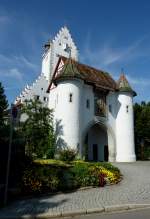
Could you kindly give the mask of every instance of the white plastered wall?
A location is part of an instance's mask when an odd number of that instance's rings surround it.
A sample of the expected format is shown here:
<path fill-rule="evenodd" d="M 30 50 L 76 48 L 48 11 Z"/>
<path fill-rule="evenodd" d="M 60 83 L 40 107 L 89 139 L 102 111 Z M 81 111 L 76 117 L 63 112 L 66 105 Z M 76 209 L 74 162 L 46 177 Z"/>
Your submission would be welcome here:
<path fill-rule="evenodd" d="M 78 60 L 78 53 L 77 48 L 75 44 L 67 27 L 62 27 L 58 33 L 51 42 L 50 44 L 50 48 L 44 55 L 43 53 L 42 67 L 42 71 L 48 80 L 50 81 L 53 73 L 54 71 L 60 55 L 68 58 L 70 57 L 76 60 Z M 66 48 L 69 47 L 69 49 Z"/>
<path fill-rule="evenodd" d="M 46 92 L 48 88 L 49 83 L 48 82 L 46 78 L 42 73 L 35 81 L 31 86 L 26 86 L 26 88 L 21 92 L 20 96 L 16 98 L 16 102 L 17 104 L 17 100 L 18 102 L 20 99 L 22 104 L 25 100 L 36 99 L 38 95 L 39 96 L 39 100 L 46 106 L 48 105 L 48 96 L 49 96 L 47 92 Z"/>
<path fill-rule="evenodd" d="M 107 105 L 107 121 L 106 125 L 107 127 L 108 143 L 109 149 L 109 161 L 112 162 L 116 161 L 116 124 L 117 108 L 117 94 L 114 92 L 109 92 L 109 95 L 108 93 L 106 101 Z"/>
<path fill-rule="evenodd" d="M 71 147 L 71 148 L 80 150 L 81 144 L 81 131 L 82 117 L 81 112 L 82 104 L 81 100 L 83 84 L 83 81 L 79 80 L 65 80 L 67 81 L 62 81 L 58 83 L 57 88 L 56 88 L 50 92 L 50 97 L 48 98 L 52 99 L 51 97 L 52 93 L 53 93 L 55 97 L 52 101 L 55 108 L 54 119 L 55 117 L 56 124 L 59 124 L 57 128 L 59 129 L 58 132 L 58 136 L 60 133 L 61 137 L 61 147 L 66 146 Z M 72 95 L 72 102 L 69 101 L 70 95 L 71 93 Z"/>
<path fill-rule="evenodd" d="M 116 159 L 117 162 L 134 162 L 136 159 L 135 155 L 134 136 L 134 131 L 133 112 L 133 98 L 132 93 L 122 92 L 121 91 L 118 95 L 118 111 L 116 121 L 116 150 L 117 154 Z"/>

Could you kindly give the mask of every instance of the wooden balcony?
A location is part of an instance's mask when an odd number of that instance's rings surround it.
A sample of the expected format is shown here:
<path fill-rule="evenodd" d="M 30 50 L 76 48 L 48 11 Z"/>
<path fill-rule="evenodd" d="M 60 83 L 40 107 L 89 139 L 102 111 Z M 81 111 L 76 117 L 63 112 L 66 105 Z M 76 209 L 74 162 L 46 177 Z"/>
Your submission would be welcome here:
<path fill-rule="evenodd" d="M 95 108 L 95 116 L 104 117 L 106 117 L 106 96 L 102 96 L 98 95 L 100 96 L 95 96 L 95 104 L 94 102 Z"/>

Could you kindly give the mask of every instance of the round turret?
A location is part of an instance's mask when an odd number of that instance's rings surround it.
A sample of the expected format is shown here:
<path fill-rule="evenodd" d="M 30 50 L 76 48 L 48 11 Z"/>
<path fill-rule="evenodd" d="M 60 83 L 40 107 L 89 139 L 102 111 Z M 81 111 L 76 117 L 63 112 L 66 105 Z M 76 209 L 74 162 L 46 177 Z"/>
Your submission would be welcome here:
<path fill-rule="evenodd" d="M 79 74 L 75 65 L 74 64 L 70 59 L 68 63 L 65 64 L 60 74 L 61 76 L 56 77 L 54 81 L 54 82 L 57 86 L 56 102 L 56 106 L 55 115 L 57 119 L 57 123 L 60 124 L 58 128 L 61 135 L 60 138 L 60 145 L 61 147 L 66 146 L 71 148 L 76 149 L 80 152 L 81 144 L 80 146 L 81 138 L 81 133 L 80 128 L 82 123 L 81 119 L 82 99 L 82 94 L 83 82 L 80 78 L 75 76 L 76 75 L 78 76 Z M 59 137 L 59 132 L 58 135 Z"/>
<path fill-rule="evenodd" d="M 136 159 L 135 153 L 134 136 L 134 129 L 133 110 L 133 98 L 136 94 L 132 89 L 127 80 L 124 74 L 122 74 L 119 80 L 118 85 L 118 111 L 116 119 L 116 161 L 119 162 L 134 162 Z"/>

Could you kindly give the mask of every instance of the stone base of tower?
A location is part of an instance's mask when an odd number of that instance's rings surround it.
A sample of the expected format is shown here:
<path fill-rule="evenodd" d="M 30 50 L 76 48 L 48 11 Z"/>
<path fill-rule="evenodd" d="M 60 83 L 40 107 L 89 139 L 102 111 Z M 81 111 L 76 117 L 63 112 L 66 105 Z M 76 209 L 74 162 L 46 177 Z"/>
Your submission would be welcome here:
<path fill-rule="evenodd" d="M 135 155 L 121 156 L 117 155 L 116 160 L 116 162 L 135 162 L 136 160 L 136 156 Z"/>

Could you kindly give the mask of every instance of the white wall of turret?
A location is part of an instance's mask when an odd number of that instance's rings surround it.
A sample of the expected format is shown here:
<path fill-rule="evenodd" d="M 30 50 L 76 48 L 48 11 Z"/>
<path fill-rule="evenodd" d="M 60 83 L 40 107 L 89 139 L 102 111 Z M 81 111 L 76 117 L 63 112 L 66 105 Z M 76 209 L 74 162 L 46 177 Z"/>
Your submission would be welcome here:
<path fill-rule="evenodd" d="M 120 162 L 124 162 L 129 161 L 127 162 L 132 162 L 136 160 L 134 147 L 134 129 L 133 110 L 133 94 L 128 92 L 120 92 L 118 95 L 118 100 L 117 104 L 118 110 L 116 121 L 116 161 Z"/>

